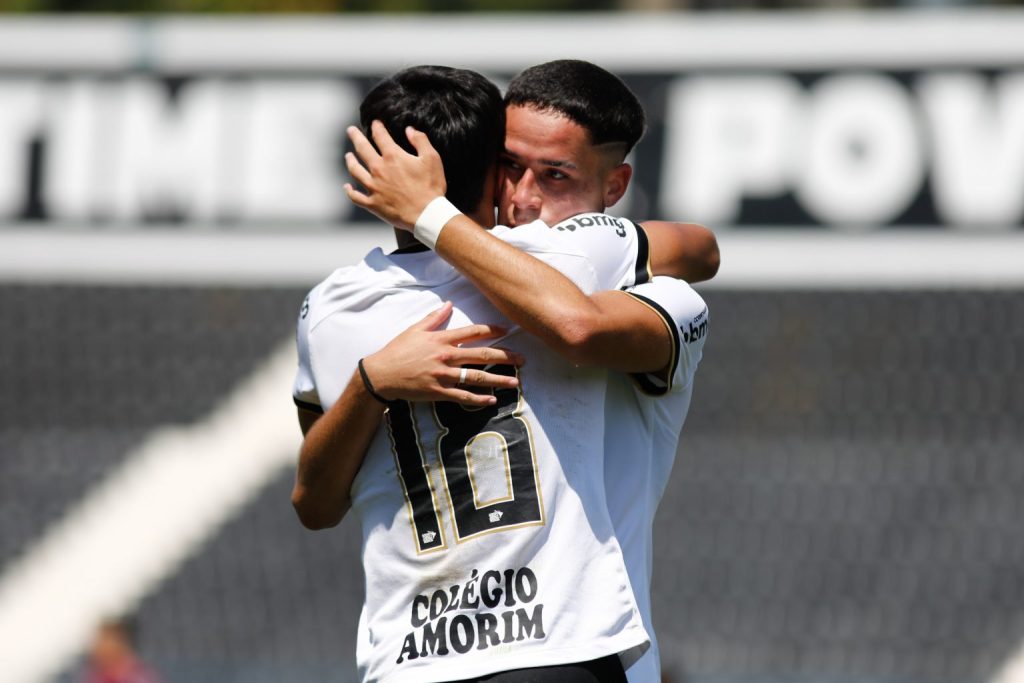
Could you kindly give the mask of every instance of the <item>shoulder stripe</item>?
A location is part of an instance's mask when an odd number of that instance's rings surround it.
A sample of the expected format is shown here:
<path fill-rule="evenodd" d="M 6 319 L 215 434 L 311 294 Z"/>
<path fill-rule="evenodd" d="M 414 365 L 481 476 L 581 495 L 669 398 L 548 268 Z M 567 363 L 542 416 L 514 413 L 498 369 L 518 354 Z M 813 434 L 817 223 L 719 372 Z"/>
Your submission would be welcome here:
<path fill-rule="evenodd" d="M 324 409 L 318 404 L 305 401 L 293 396 L 294 403 L 298 408 L 319 414 L 324 414 Z"/>
<path fill-rule="evenodd" d="M 653 277 L 650 261 L 650 250 L 649 241 L 645 231 L 641 224 L 635 221 L 632 221 L 636 229 L 638 245 L 634 279 L 634 284 L 642 284 L 650 281 Z"/>
<path fill-rule="evenodd" d="M 672 348 L 667 380 L 663 382 L 655 382 L 653 373 L 635 373 L 630 375 L 641 391 L 647 395 L 656 396 L 663 396 L 671 392 L 673 379 L 677 370 L 681 351 L 681 343 L 679 335 L 679 330 L 672 316 L 659 304 L 651 299 L 633 292 L 625 292 L 635 299 L 648 306 L 659 315 L 669 331 Z"/>

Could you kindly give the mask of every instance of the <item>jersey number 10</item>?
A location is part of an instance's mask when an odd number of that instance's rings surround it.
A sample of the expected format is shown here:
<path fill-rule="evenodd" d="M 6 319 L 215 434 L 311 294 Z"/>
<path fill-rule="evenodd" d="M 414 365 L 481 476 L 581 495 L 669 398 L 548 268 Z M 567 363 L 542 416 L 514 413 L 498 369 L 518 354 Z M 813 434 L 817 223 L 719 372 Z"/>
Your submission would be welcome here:
<path fill-rule="evenodd" d="M 432 411 L 440 430 L 437 449 L 445 495 L 449 504 L 457 542 L 490 532 L 544 523 L 533 446 L 529 426 L 520 415 L 522 395 L 520 388 L 495 390 L 497 404 L 482 409 L 466 408 L 451 402 L 432 403 Z M 400 477 L 411 513 L 418 553 L 445 548 L 440 510 L 429 476 L 429 469 L 410 402 L 400 401 L 391 404 L 387 413 L 387 422 Z M 513 366 L 496 366 L 488 369 L 494 373 L 512 375 L 517 371 Z"/>

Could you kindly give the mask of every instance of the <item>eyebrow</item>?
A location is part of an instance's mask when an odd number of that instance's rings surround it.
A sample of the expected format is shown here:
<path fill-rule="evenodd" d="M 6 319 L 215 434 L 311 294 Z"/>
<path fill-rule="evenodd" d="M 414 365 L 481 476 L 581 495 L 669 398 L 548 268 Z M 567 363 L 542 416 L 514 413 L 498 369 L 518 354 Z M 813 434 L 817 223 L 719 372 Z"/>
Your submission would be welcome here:
<path fill-rule="evenodd" d="M 578 166 L 572 162 L 559 160 L 554 160 L 540 159 L 539 162 L 546 166 L 557 168 L 563 168 L 573 170 L 578 170 Z M 520 159 L 520 156 L 506 149 L 505 149 L 503 153 L 505 157 L 515 160 Z"/>

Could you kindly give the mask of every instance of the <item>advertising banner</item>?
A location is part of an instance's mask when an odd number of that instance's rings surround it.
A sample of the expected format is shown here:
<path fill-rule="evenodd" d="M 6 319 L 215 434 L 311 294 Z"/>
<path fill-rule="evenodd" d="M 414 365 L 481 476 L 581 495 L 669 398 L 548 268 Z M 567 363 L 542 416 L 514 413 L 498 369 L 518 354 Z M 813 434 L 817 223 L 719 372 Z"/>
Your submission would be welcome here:
<path fill-rule="evenodd" d="M 650 121 L 647 135 L 632 155 L 634 185 L 617 212 L 641 218 L 659 217 L 703 222 L 721 229 L 822 228 L 832 230 L 877 231 L 895 227 L 984 232 L 1021 230 L 1024 218 L 1024 12 L 990 10 L 946 13 L 802 13 L 703 15 L 628 15 L 261 19 L 29 20 L 0 22 L 0 224 L 29 222 L 92 225 L 200 224 L 230 230 L 250 230 L 269 225 L 321 227 L 366 219 L 354 211 L 341 192 L 345 126 L 354 122 L 360 99 L 379 77 L 412 64 L 439 63 L 477 69 L 503 85 L 523 67 L 555 58 L 587 58 L 621 75 L 643 101 Z"/>

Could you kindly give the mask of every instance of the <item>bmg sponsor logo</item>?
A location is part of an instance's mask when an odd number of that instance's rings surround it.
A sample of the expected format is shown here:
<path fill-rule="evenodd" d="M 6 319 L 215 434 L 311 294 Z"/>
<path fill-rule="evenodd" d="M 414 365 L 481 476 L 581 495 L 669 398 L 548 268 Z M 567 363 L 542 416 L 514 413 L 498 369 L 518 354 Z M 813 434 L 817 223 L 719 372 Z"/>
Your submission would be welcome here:
<path fill-rule="evenodd" d="M 706 336 L 708 328 L 708 322 L 707 309 L 705 308 L 703 312 L 690 321 L 679 328 L 686 343 L 692 343 Z"/>

